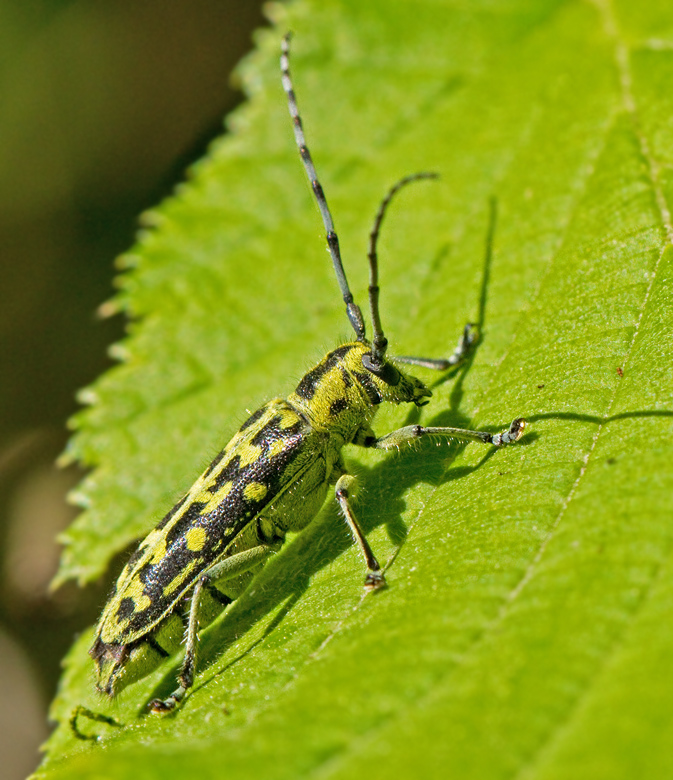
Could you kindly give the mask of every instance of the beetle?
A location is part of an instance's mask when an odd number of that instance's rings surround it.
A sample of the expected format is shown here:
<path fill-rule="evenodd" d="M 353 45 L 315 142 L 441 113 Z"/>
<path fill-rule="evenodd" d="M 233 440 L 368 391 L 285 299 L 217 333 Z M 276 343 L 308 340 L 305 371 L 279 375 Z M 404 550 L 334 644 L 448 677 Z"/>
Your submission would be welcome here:
<path fill-rule="evenodd" d="M 519 441 L 526 425 L 522 418 L 515 419 L 508 429 L 497 434 L 446 427 L 406 426 L 380 437 L 371 427 L 380 403 L 425 405 L 432 394 L 425 384 L 399 366 L 404 363 L 443 371 L 462 362 L 477 338 L 475 325 L 467 324 L 454 353 L 447 359 L 387 357 L 387 342 L 380 321 L 377 244 L 380 228 L 392 198 L 413 181 L 435 178 L 437 174 L 422 172 L 403 178 L 387 193 L 375 217 L 369 245 L 369 300 L 373 338 L 368 340 L 363 315 L 348 286 L 332 217 L 307 146 L 289 69 L 290 35 L 282 41 L 281 76 L 293 124 L 296 143 L 322 217 L 332 262 L 355 339 L 333 349 L 303 377 L 288 399 L 274 398 L 251 415 L 190 489 L 139 546 L 122 571 L 98 625 L 90 653 L 96 665 L 98 690 L 112 697 L 178 650 L 184 634 L 185 652 L 176 689 L 165 699 L 153 699 L 148 706 L 155 714 L 172 711 L 194 683 L 197 632 L 239 596 L 266 560 L 280 548 L 287 532 L 303 530 L 319 512 L 332 485 L 341 512 L 366 562 L 365 588 L 373 592 L 386 586 L 384 575 L 354 515 L 350 498 L 355 478 L 346 472 L 341 450 L 347 444 L 387 451 L 429 435 L 500 446 Z"/>

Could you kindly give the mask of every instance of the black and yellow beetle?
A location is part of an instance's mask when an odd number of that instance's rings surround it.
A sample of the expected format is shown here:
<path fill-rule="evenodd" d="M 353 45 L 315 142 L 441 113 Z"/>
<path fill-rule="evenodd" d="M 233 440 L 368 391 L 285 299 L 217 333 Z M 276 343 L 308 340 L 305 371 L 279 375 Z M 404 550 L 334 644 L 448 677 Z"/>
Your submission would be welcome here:
<path fill-rule="evenodd" d="M 112 697 L 129 684 L 149 673 L 164 659 L 178 650 L 184 635 L 187 647 L 176 690 L 165 700 L 153 699 L 149 708 L 158 713 L 172 710 L 192 685 L 195 671 L 197 629 L 210 623 L 230 603 L 239 596 L 268 557 L 282 545 L 286 532 L 304 529 L 319 511 L 332 485 L 341 510 L 367 562 L 366 589 L 375 590 L 385 585 L 384 576 L 351 510 L 348 497 L 354 478 L 345 473 L 341 452 L 345 444 L 388 450 L 428 435 L 501 446 L 520 439 L 525 421 L 516 418 L 507 431 L 496 434 L 445 427 L 406 426 L 378 438 L 370 427 L 381 402 L 425 404 L 432 392 L 419 380 L 400 369 L 401 362 L 441 370 L 459 364 L 476 338 L 474 327 L 467 325 L 452 357 L 440 360 L 406 357 L 389 360 L 378 308 L 378 265 L 376 248 L 379 230 L 391 198 L 407 183 L 436 175 L 422 172 L 402 179 L 389 192 L 378 211 L 370 239 L 370 274 L 369 297 L 373 335 L 368 341 L 361 310 L 353 300 L 344 271 L 332 218 L 306 144 L 289 71 L 289 35 L 282 45 L 281 72 L 299 151 L 318 203 L 327 235 L 327 243 L 355 339 L 331 351 L 303 377 L 289 399 L 274 399 L 252 414 L 192 487 L 140 545 L 123 570 L 102 615 L 90 653 L 96 664 L 99 690 Z"/>

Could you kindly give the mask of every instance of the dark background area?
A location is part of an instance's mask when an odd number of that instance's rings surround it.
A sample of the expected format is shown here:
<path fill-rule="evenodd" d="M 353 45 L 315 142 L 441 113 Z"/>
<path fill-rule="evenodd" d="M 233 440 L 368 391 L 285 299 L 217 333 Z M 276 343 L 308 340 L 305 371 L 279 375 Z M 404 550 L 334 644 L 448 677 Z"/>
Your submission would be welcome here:
<path fill-rule="evenodd" d="M 230 70 L 251 47 L 251 31 L 265 23 L 258 2 L 247 0 L 39 0 L 0 0 L 0 692 L 0 752 L 5 780 L 25 777 L 39 762 L 38 746 L 47 736 L 46 710 L 57 686 L 61 660 L 77 632 L 96 620 L 110 583 L 106 581 L 82 590 L 72 584 L 51 595 L 47 588 L 59 562 L 55 536 L 75 516 L 65 497 L 83 475 L 75 466 L 60 471 L 54 463 L 67 441 L 66 421 L 78 408 L 74 395 L 111 364 L 106 348 L 124 334 L 122 318 L 100 319 L 95 310 L 113 294 L 114 258 L 133 243 L 138 214 L 171 192 L 189 164 L 205 153 L 208 142 L 222 131 L 222 117 L 242 99 L 230 86 Z"/>

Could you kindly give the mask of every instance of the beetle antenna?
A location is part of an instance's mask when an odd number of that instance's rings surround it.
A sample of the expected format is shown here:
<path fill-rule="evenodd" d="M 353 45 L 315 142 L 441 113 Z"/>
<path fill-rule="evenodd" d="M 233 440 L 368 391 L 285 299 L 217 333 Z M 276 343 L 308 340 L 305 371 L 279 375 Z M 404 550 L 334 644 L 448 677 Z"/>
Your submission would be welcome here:
<path fill-rule="evenodd" d="M 432 172 L 419 172 L 405 177 L 394 184 L 382 201 L 376 215 L 370 236 L 369 251 L 368 255 L 370 268 L 369 299 L 373 332 L 371 361 L 376 367 L 383 364 L 388 342 L 384 335 L 380 319 L 379 302 L 377 243 L 381 226 L 388 207 L 397 193 L 408 184 L 418 180 L 439 178 L 439 174 Z"/>
<path fill-rule="evenodd" d="M 283 87 L 287 96 L 289 111 L 292 118 L 296 143 L 306 172 L 309 179 L 320 211 L 325 229 L 328 248 L 346 308 L 347 315 L 359 341 L 366 341 L 365 325 L 359 306 L 355 303 L 347 281 L 340 254 L 338 238 L 330 211 L 304 136 L 303 128 L 289 69 L 289 57 L 291 33 L 287 33 L 282 40 L 282 51 L 280 62 Z"/>

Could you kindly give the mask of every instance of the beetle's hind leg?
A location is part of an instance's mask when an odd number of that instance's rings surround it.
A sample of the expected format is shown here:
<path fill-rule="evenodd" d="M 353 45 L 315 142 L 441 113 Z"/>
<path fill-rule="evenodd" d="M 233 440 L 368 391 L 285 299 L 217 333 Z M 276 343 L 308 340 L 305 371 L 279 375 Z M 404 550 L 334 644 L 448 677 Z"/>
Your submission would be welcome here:
<path fill-rule="evenodd" d="M 267 545 L 259 545 L 221 560 L 205 571 L 197 581 L 191 596 L 189 613 L 185 637 L 185 657 L 178 678 L 179 685 L 167 699 L 153 699 L 148 706 L 153 713 L 161 714 L 172 711 L 182 700 L 188 690 L 192 687 L 196 663 L 196 652 L 200 598 L 203 590 L 215 582 L 225 580 L 239 575 L 262 564 L 278 548 Z"/>
<path fill-rule="evenodd" d="M 203 588 L 210 584 L 211 577 L 207 574 L 200 578 L 196 584 L 191 598 L 189 614 L 186 632 L 186 644 L 185 657 L 178 678 L 179 686 L 166 700 L 154 699 L 148 704 L 151 711 L 158 714 L 168 712 L 174 709 L 179 702 L 183 699 L 187 691 L 193 684 L 194 672 L 196 660 L 196 645 L 198 625 L 197 619 L 200 596 Z"/>
<path fill-rule="evenodd" d="M 355 477 L 345 474 L 338 479 L 335 489 L 335 495 L 343 515 L 349 526 L 352 534 L 363 554 L 368 569 L 365 581 L 365 589 L 370 590 L 377 590 L 386 586 L 385 578 L 380 566 L 370 546 L 352 511 L 349 500 L 351 489 L 355 482 Z"/>
<path fill-rule="evenodd" d="M 467 356 L 472 348 L 479 339 L 479 329 L 476 323 L 467 323 L 464 328 L 454 352 L 447 358 L 443 359 L 428 358 L 412 356 L 394 356 L 394 361 L 436 370 L 442 371 L 457 365 L 461 363 Z"/>

